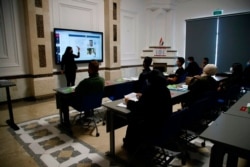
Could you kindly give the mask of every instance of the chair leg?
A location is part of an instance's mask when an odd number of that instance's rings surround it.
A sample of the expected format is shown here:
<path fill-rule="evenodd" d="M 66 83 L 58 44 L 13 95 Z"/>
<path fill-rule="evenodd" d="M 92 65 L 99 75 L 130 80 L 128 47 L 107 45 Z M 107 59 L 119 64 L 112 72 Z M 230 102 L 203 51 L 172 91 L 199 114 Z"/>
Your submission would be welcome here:
<path fill-rule="evenodd" d="M 83 112 L 81 112 L 75 116 L 72 122 L 74 124 L 78 123 L 77 122 L 77 121 L 81 121 L 83 114 Z"/>
<path fill-rule="evenodd" d="M 95 121 L 98 120 L 94 113 L 94 110 L 91 110 L 93 111 L 89 111 L 91 112 L 89 116 L 88 114 L 88 116 L 84 115 L 84 112 L 80 112 L 79 114 L 75 116 L 73 122 L 74 124 L 78 123 L 79 120 L 79 124 L 83 126 L 87 126 L 89 127 L 91 123 L 92 122 L 93 122 L 95 130 L 96 130 L 96 137 L 100 136 L 98 129 L 97 124 L 99 121 Z"/>
<path fill-rule="evenodd" d="M 102 121 L 102 125 L 103 125 L 107 124 L 105 122 L 106 118 L 106 114 L 103 115 L 103 117 L 99 110 L 94 111 L 96 112 L 96 115 L 98 115 L 98 124 L 101 120 Z"/>
<path fill-rule="evenodd" d="M 96 115 L 93 113 L 96 111 L 92 110 L 91 113 L 92 111 L 92 116 L 91 120 L 94 124 L 94 128 L 96 129 L 96 137 L 99 137 L 100 135 L 98 129 L 97 124 L 99 121 L 98 122 L 96 121 L 97 119 Z"/>
<path fill-rule="evenodd" d="M 99 137 L 100 135 L 98 131 L 98 126 L 97 128 L 96 120 L 94 119 L 96 119 L 94 115 L 93 116 L 93 120 L 91 120 L 95 123 L 94 124 L 96 131 L 96 137 Z"/>

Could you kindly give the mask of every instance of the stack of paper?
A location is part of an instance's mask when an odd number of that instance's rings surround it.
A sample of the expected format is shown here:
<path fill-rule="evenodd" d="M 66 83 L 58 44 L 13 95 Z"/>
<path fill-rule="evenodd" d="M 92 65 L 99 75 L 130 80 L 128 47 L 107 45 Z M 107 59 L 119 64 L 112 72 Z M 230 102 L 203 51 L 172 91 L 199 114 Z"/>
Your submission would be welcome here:
<path fill-rule="evenodd" d="M 128 100 L 138 101 L 138 99 L 135 92 L 131 92 L 133 93 L 130 93 L 124 96 L 124 97 L 130 99 Z M 123 102 L 122 102 L 117 105 L 117 106 L 126 108 L 127 107 L 125 103 Z"/>
<path fill-rule="evenodd" d="M 138 101 L 138 99 L 135 92 L 133 92 L 131 93 L 124 96 L 124 97 L 130 99 L 128 100 Z"/>

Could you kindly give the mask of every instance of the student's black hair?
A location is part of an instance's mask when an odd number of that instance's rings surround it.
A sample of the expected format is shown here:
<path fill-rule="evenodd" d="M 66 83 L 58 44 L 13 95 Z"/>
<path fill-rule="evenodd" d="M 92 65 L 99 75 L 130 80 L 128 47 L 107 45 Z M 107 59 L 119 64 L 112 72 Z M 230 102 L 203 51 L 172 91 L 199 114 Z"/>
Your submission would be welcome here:
<path fill-rule="evenodd" d="M 185 61 L 183 57 L 179 57 L 177 58 L 178 60 L 181 64 L 182 65 L 183 65 Z"/>
<path fill-rule="evenodd" d="M 144 64 L 147 68 L 148 67 L 150 66 L 152 62 L 152 58 L 150 57 L 145 57 L 144 60 Z"/>

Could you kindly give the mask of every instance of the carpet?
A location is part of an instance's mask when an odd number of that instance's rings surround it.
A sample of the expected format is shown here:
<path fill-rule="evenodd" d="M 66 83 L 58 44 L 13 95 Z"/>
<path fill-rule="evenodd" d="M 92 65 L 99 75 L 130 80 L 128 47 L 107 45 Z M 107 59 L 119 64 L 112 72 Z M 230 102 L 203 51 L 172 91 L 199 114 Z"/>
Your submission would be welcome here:
<path fill-rule="evenodd" d="M 73 138 L 63 133 L 58 129 L 59 114 L 49 116 L 17 124 L 21 128 L 16 131 L 9 129 L 9 131 L 15 138 L 37 163 L 41 167 L 105 167 L 111 167 L 126 166 L 120 161 L 116 161 L 106 156 L 88 144 L 83 141 L 76 138 Z M 201 147 L 202 140 L 198 138 L 192 140 L 190 146 L 188 150 L 190 156 L 186 165 L 186 167 L 208 167 L 210 154 L 210 150 L 212 146 L 212 143 L 206 141 L 206 147 Z M 182 166 L 180 159 L 176 158 L 170 162 L 170 165 L 175 166 Z M 76 113 L 75 114 L 73 110 L 70 115 L 72 120 Z M 120 158 L 126 161 L 126 159 Z"/>
<path fill-rule="evenodd" d="M 70 137 L 62 132 L 58 129 L 59 115 L 55 115 L 49 116 L 38 119 L 17 124 L 21 128 L 17 131 L 9 130 L 15 138 L 23 147 L 35 160 L 39 166 L 46 167 L 100 167 L 119 166 L 119 165 L 86 143 L 77 139 Z"/>

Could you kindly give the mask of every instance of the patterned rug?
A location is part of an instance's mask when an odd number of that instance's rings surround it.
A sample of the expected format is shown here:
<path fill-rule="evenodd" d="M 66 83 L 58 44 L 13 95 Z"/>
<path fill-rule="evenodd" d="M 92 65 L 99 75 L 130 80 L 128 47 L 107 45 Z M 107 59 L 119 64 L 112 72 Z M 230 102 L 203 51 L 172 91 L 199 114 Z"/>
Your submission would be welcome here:
<path fill-rule="evenodd" d="M 16 139 L 23 147 L 36 161 L 39 166 L 46 167 L 100 167 L 119 166 L 116 164 L 112 164 L 114 162 L 106 157 L 100 153 L 95 149 L 89 145 L 77 139 L 72 138 L 63 133 L 57 128 L 59 120 L 59 115 L 51 115 L 43 118 L 22 123 L 17 125 L 21 128 L 17 131 L 9 130 L 13 135 Z"/>
<path fill-rule="evenodd" d="M 118 167 L 123 166 L 120 161 L 118 162 L 111 159 L 91 146 L 81 140 L 71 137 L 63 133 L 58 129 L 59 115 L 58 114 L 50 116 L 42 118 L 25 122 L 18 124 L 20 129 L 16 131 L 9 129 L 9 131 L 23 147 L 35 160 L 39 166 L 44 167 Z M 190 146 L 188 150 L 190 156 L 187 163 L 184 167 L 208 167 L 209 165 L 210 150 L 213 144 L 207 141 L 206 142 L 206 147 L 201 147 L 202 139 L 197 138 L 192 140 Z M 183 166 L 180 159 L 176 158 L 170 162 L 170 166 Z M 70 114 L 72 119 L 75 113 L 74 112 Z"/>

